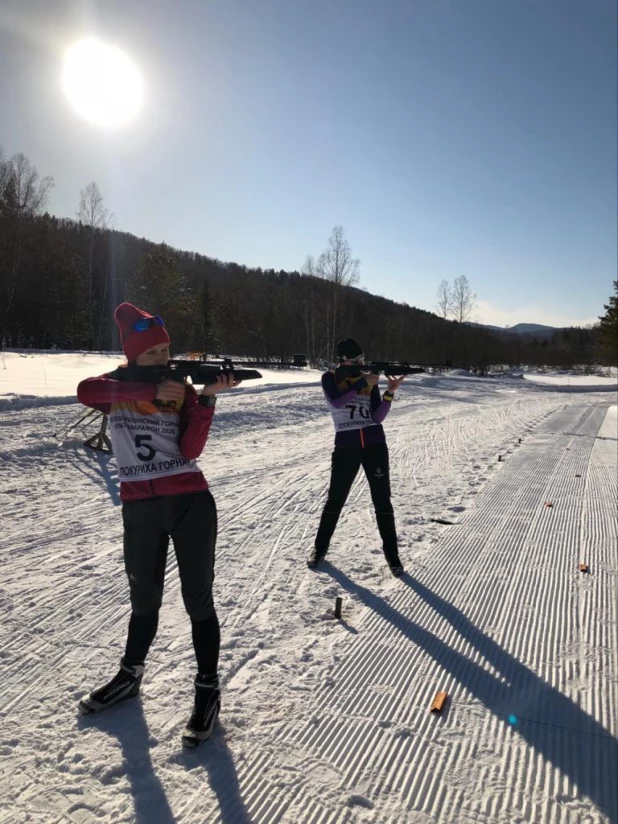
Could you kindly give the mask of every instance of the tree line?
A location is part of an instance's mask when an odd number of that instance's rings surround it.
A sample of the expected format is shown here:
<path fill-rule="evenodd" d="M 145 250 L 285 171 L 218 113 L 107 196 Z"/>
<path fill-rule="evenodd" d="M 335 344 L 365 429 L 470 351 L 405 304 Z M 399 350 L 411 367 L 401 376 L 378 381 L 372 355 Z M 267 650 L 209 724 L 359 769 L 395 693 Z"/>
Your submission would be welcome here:
<path fill-rule="evenodd" d="M 374 359 L 396 359 L 419 363 L 445 363 L 483 371 L 493 364 L 568 366 L 601 362 L 613 363 L 610 335 L 601 328 L 561 330 L 548 340 L 497 332 L 464 323 L 475 299 L 465 278 L 457 280 L 449 295 L 450 307 L 439 315 L 368 293 L 359 286 L 359 262 L 354 258 L 342 227 L 335 226 L 323 253 L 308 257 L 299 271 L 251 268 L 154 243 L 114 229 L 97 184 L 91 182 L 80 192 L 75 219 L 53 217 L 45 210 L 53 179 L 39 176 L 37 169 L 21 153 L 7 159 L 0 150 L 0 347 L 116 351 L 120 345 L 112 313 L 117 304 L 126 299 L 164 317 L 176 352 L 197 351 L 206 353 L 289 359 L 293 353 L 305 353 L 313 364 L 332 359 L 336 340 L 345 335 L 361 340 L 366 353 Z"/>

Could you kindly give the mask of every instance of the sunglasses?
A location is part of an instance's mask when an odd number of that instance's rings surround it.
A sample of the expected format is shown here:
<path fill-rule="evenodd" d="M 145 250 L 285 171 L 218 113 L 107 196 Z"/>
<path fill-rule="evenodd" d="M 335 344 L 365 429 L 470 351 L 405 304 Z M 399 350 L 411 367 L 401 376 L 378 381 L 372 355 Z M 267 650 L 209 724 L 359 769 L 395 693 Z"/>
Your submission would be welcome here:
<path fill-rule="evenodd" d="M 362 364 L 364 360 L 364 355 L 360 355 L 353 358 L 345 358 L 352 364 Z"/>
<path fill-rule="evenodd" d="M 142 318 L 136 321 L 132 326 L 132 330 L 137 332 L 141 332 L 145 331 L 154 326 L 165 326 L 163 319 L 159 316 L 155 316 L 148 318 Z"/>

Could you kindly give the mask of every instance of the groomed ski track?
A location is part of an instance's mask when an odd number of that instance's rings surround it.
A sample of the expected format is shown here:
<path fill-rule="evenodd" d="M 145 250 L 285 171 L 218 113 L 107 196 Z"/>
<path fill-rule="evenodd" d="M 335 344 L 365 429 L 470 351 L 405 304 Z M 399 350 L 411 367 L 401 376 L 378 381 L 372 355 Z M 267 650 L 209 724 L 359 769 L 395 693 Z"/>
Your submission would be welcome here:
<path fill-rule="evenodd" d="M 222 403 L 215 432 L 202 461 L 220 508 L 217 601 L 222 627 L 223 713 L 215 738 L 194 752 L 182 752 L 178 740 L 191 703 L 192 653 L 171 552 L 160 630 L 147 668 L 142 697 L 101 716 L 81 719 L 74 709 L 79 696 L 114 670 L 122 652 L 127 615 L 115 470 L 106 457 L 85 457 L 77 438 L 60 450 L 43 436 L 73 418 L 78 407 L 56 406 L 0 412 L 2 437 L 0 500 L 11 512 L 1 535 L 0 819 L 3 823 L 178 822 L 329 824 L 347 823 L 520 822 L 611 824 L 617 820 L 618 746 L 616 416 L 613 395 L 477 389 L 458 397 L 446 380 L 407 388 L 387 421 L 395 507 L 407 574 L 399 582 L 386 574 L 364 481 L 356 482 L 325 566 L 314 574 L 303 566 L 325 494 L 331 433 L 315 387 L 260 393 L 246 393 Z M 439 689 L 450 694 L 441 716 L 427 712 Z M 343 597 L 343 621 L 330 614 L 337 594 Z M 431 515 L 454 520 L 452 527 L 430 523 Z"/>
<path fill-rule="evenodd" d="M 293 720 L 281 734 L 283 752 L 311 753 L 295 767 L 309 767 L 305 780 L 283 792 L 265 777 L 286 768 L 276 750 L 261 756 L 240 778 L 252 822 L 370 822 L 613 822 L 618 820 L 618 719 L 616 503 L 616 409 L 573 407 L 550 416 L 509 460 L 509 465 L 481 495 L 472 514 L 448 530 L 428 563 L 414 566 L 388 598 L 357 583 L 334 563 L 325 565 L 322 574 L 336 581 L 344 595 L 355 595 L 367 609 L 346 652 L 313 700 L 314 715 L 300 730 Z M 335 809 L 320 786 L 320 772 L 336 774 L 349 796 L 347 809 Z M 450 704 L 440 717 L 427 713 L 437 690 L 448 691 Z M 591 573 L 582 575 L 578 563 L 587 560 Z"/>

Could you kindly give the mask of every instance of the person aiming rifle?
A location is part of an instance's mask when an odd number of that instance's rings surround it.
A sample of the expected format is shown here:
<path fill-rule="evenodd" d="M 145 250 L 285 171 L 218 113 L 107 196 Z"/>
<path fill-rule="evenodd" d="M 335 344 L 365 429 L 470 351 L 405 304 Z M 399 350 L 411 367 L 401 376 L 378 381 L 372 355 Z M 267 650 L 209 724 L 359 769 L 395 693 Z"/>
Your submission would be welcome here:
<path fill-rule="evenodd" d="M 391 498 L 388 449 L 382 423 L 390 410 L 394 394 L 405 378 L 387 375 L 388 385 L 382 397 L 378 388 L 379 374 L 363 371 L 363 352 L 359 344 L 350 337 L 337 342 L 338 367 L 327 371 L 322 377 L 322 385 L 327 405 L 332 415 L 335 428 L 335 444 L 332 456 L 330 485 L 315 541 L 315 545 L 307 561 L 308 568 L 315 569 L 325 557 L 342 510 L 359 468 L 363 467 L 369 485 L 385 557 L 393 576 L 400 577 L 404 570 L 398 552 L 398 544 Z"/>
<path fill-rule="evenodd" d="M 118 466 L 124 530 L 124 564 L 129 583 L 131 608 L 126 647 L 116 677 L 80 700 L 80 710 L 85 713 L 97 712 L 139 693 L 148 652 L 157 631 L 170 537 L 174 545 L 185 608 L 191 619 L 193 645 L 197 662 L 194 708 L 182 739 L 189 747 L 210 736 L 220 708 L 218 673 L 220 630 L 213 600 L 213 588 L 217 516 L 215 503 L 196 461 L 206 444 L 215 409 L 216 395 L 240 384 L 232 372 L 219 374 L 198 393 L 182 379 L 144 380 L 144 376 L 168 365 L 170 340 L 162 319 L 124 302 L 114 312 L 128 364 L 102 376 L 87 379 L 78 384 L 78 401 L 109 416 L 110 435 Z"/>

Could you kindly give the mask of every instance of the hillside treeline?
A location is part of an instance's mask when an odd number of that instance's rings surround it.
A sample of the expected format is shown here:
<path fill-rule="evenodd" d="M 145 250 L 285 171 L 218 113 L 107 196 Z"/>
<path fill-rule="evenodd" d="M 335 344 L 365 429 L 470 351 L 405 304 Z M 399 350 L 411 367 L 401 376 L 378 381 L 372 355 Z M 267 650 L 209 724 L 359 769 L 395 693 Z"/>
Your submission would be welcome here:
<path fill-rule="evenodd" d="M 164 317 L 176 352 L 197 351 L 209 353 L 288 358 L 295 353 L 306 353 L 314 363 L 332 358 L 334 342 L 343 335 L 360 339 L 367 354 L 374 359 L 399 359 L 423 363 L 451 363 L 482 370 L 491 364 L 571 366 L 599 362 L 598 330 L 570 328 L 543 340 L 499 333 L 441 318 L 429 312 L 370 294 L 323 265 L 302 273 L 251 268 L 160 245 L 108 227 L 98 188 L 92 184 L 80 194 L 79 220 L 59 219 L 45 212 L 46 198 L 53 181 L 41 178 L 22 154 L 7 160 L 0 157 L 0 347 L 117 350 L 120 344 L 112 315 L 115 305 L 126 299 Z M 341 243 L 350 252 L 341 230 L 337 226 L 329 243 Z"/>

